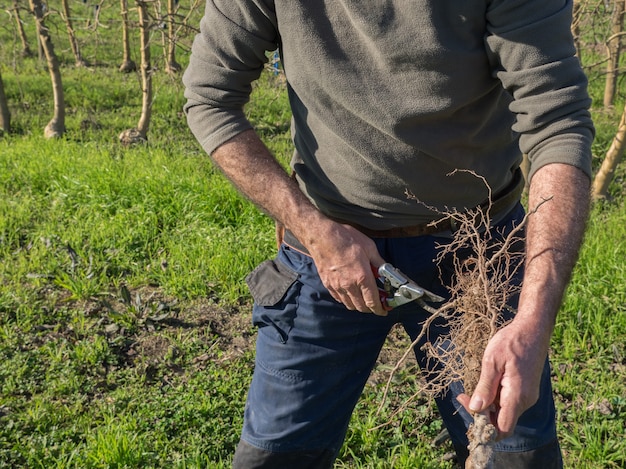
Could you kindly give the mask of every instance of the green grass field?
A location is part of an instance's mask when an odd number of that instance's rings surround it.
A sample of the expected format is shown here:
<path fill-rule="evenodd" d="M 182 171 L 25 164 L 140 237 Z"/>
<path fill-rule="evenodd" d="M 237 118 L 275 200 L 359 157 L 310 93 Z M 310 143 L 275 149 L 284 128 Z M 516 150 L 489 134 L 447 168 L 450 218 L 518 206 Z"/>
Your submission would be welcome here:
<path fill-rule="evenodd" d="M 117 73 L 115 5 L 103 10 L 101 29 L 77 28 L 85 56 L 94 66 L 75 69 L 59 19 L 53 32 L 61 58 L 68 110 L 65 138 L 45 141 L 42 130 L 52 115 L 49 75 L 38 58 L 21 58 L 13 26 L 0 27 L 0 67 L 12 114 L 13 131 L 0 137 L 0 468 L 227 468 L 238 437 L 247 386 L 252 374 L 254 334 L 250 321 L 251 300 L 242 278 L 258 263 L 274 254 L 273 222 L 238 195 L 215 169 L 191 136 L 181 111 L 184 100 L 180 79 L 156 70 L 154 111 L 148 144 L 123 149 L 116 140 L 120 132 L 137 124 L 141 105 L 138 76 Z M 559 428 L 566 467 L 580 469 L 625 468 L 626 464 L 626 199 L 623 163 L 611 187 L 612 199 L 594 206 L 586 240 L 556 327 L 551 354 Z M 417 372 L 410 363 L 395 376 L 391 396 L 382 403 L 385 377 L 394 361 L 382 362 L 357 407 L 337 468 L 452 468 L 449 442 L 435 448 L 432 442 L 442 429 L 433 403 L 414 399 L 399 413 L 394 412 L 409 400 L 417 388 Z M 267 72 L 255 88 L 248 114 L 267 144 L 284 164 L 290 156 L 288 105 L 281 80 Z M 599 133 L 594 148 L 596 168 L 611 141 L 625 98 L 620 94 L 614 111 L 593 110 Z M 590 73 L 593 98 L 601 97 L 603 81 Z M 154 32 L 156 67 L 163 56 L 157 46 L 161 36 Z M 23 14 L 28 36 L 34 41 L 31 18 Z M 76 4 L 78 18 L 90 15 L 89 7 Z M 187 35 L 179 52 L 180 63 L 186 63 Z M 388 346 L 388 357 L 404 348 L 402 342 Z"/>

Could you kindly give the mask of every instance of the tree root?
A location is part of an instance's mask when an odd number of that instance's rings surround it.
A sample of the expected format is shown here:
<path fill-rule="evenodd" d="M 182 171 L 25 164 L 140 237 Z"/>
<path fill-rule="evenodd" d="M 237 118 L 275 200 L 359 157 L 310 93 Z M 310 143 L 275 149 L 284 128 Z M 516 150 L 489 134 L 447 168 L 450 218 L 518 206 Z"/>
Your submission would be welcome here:
<path fill-rule="evenodd" d="M 491 228 L 492 192 L 485 178 L 471 171 L 458 170 L 451 172 L 450 176 L 460 172 L 468 173 L 482 180 L 487 190 L 489 203 L 467 211 L 443 210 L 424 203 L 407 191 L 407 196 L 445 218 L 450 218 L 456 226 L 453 239 L 441 245 L 435 261 L 439 265 L 453 266 L 454 276 L 449 280 L 447 271 L 441 271 L 441 281 L 449 291 L 450 299 L 436 309 L 427 309 L 431 314 L 424 322 L 419 333 L 391 373 L 386 386 L 382 402 L 386 399 L 394 374 L 400 365 L 419 343 L 427 361 L 422 368 L 422 385 L 419 392 L 435 397 L 444 394 L 453 383 L 461 383 L 467 395 L 472 396 L 479 380 L 484 352 L 488 343 L 500 329 L 507 325 L 515 314 L 513 306 L 521 288 L 519 278 L 525 261 L 524 232 L 529 217 L 552 198 L 544 199 L 528 212 L 525 218 L 509 229 Z M 473 414 L 474 422 L 467 431 L 469 456 L 465 464 L 465 469 L 492 469 L 495 442 L 498 432 L 490 420 L 490 412 Z M 442 334 L 435 330 L 436 335 L 430 336 L 435 321 L 446 324 L 449 332 Z"/>
<path fill-rule="evenodd" d="M 476 413 L 474 416 L 474 423 L 470 425 L 467 434 L 469 441 L 468 449 L 470 454 L 465 464 L 465 469 L 493 469 L 493 455 L 496 437 L 497 437 L 497 430 L 493 424 L 491 424 L 488 413 Z"/>

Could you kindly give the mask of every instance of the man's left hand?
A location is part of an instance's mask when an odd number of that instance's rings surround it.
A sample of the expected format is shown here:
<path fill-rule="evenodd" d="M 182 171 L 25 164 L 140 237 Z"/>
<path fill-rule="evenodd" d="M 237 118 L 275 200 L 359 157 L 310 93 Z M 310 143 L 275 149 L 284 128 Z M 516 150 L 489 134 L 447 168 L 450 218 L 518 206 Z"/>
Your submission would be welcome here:
<path fill-rule="evenodd" d="M 491 408 L 496 410 L 492 413 L 492 422 L 498 430 L 498 440 L 503 439 L 511 435 L 521 414 L 537 402 L 539 395 L 540 381 L 547 354 L 547 348 L 544 337 L 531 327 L 519 323 L 514 320 L 495 334 L 488 344 L 484 353 L 480 378 L 472 397 L 462 393 L 457 399 L 471 413 L 484 412 Z"/>

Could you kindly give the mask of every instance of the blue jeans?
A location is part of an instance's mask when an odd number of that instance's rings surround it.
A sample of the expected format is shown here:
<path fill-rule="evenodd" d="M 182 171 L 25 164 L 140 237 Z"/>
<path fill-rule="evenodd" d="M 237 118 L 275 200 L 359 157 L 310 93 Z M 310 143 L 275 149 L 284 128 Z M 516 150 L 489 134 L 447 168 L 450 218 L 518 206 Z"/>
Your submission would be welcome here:
<path fill-rule="evenodd" d="M 315 265 L 309 256 L 283 244 L 275 260 L 265 262 L 250 275 L 249 282 L 254 297 L 253 322 L 258 328 L 255 369 L 245 409 L 242 443 L 245 448 L 255 448 L 267 455 L 295 454 L 295 461 L 303 454 L 322 455 L 323 462 L 309 467 L 330 467 L 341 447 L 353 409 L 376 362 L 379 353 L 391 328 L 399 322 L 413 340 L 419 333 L 422 324 L 429 314 L 413 302 L 395 309 L 385 317 L 350 311 L 333 299 L 320 281 Z M 445 279 L 453 274 L 452 262 L 436 265 L 437 245 L 450 239 L 434 236 L 375 239 L 381 256 L 426 289 L 446 297 L 448 293 L 440 278 L 440 269 Z M 555 426 L 555 412 L 551 391 L 549 366 L 546 361 L 539 402 L 521 416 L 514 435 L 498 443 L 496 452 L 517 452 L 532 451 L 549 444 L 556 447 L 553 457 L 560 461 Z M 472 419 L 455 399 L 462 390 L 461 385 L 455 385 L 435 401 L 461 461 L 467 456 L 467 427 Z M 520 205 L 498 226 L 500 230 L 520 221 L 524 214 Z M 425 359 L 418 343 L 414 350 L 419 365 L 425 366 Z M 445 324 L 434 324 L 429 337 L 445 332 Z M 280 463 L 270 464 L 253 467 L 280 467 Z M 557 463 L 540 467 L 561 467 Z M 497 230 L 492 229 L 492 235 L 498 236 Z M 241 467 L 251 466 L 240 462 Z M 293 467 L 303 467 L 296 462 Z"/>

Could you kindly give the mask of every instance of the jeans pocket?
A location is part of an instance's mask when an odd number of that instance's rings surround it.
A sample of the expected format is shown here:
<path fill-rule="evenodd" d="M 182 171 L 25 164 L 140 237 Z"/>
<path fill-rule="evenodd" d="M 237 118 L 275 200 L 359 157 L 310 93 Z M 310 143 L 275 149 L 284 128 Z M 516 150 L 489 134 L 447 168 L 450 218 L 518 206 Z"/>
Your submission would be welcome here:
<path fill-rule="evenodd" d="M 246 282 L 254 299 L 253 316 L 253 324 L 259 328 L 259 332 L 269 333 L 281 342 L 285 343 L 293 326 L 299 290 L 298 274 L 281 262 L 276 260 L 267 260 L 262 263 L 246 277 Z"/>

